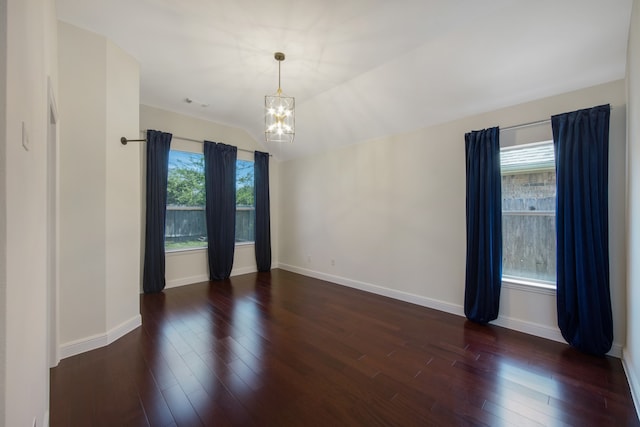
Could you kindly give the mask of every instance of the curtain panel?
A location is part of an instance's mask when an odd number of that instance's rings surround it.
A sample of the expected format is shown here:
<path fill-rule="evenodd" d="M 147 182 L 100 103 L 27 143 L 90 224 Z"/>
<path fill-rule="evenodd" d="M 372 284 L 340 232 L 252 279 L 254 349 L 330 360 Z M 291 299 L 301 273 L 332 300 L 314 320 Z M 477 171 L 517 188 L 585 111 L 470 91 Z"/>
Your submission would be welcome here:
<path fill-rule="evenodd" d="M 210 280 L 223 280 L 230 277 L 233 266 L 235 243 L 236 195 L 236 169 L 237 147 L 220 143 L 205 141 L 204 145 L 206 206 L 205 210 L 208 241 L 208 257 Z"/>
<path fill-rule="evenodd" d="M 613 329 L 610 293 L 608 231 L 608 156 L 610 105 L 604 105 L 557 115 L 551 117 L 556 158 L 557 190 L 557 302 L 558 324 L 563 336 L 571 346 L 591 354 L 604 355 L 610 350 L 613 339 Z"/>
<path fill-rule="evenodd" d="M 146 183 L 146 214 L 145 237 L 145 249 L 143 275 L 143 292 L 148 293 L 154 293 L 162 291 L 166 285 L 165 278 L 165 251 L 164 247 L 168 169 L 168 161 L 172 134 L 148 129 L 146 140 L 146 160 L 147 164 Z"/>
<path fill-rule="evenodd" d="M 487 323 L 498 317 L 501 286 L 502 252 L 502 211 L 499 133 L 499 127 L 465 133 L 466 177 L 466 227 L 467 245 L 464 310 L 467 318 L 478 323 Z"/>
<path fill-rule="evenodd" d="M 270 208 L 269 185 L 269 153 L 255 151 L 254 156 L 254 189 L 255 211 L 255 254 L 258 272 L 263 272 L 270 271 L 272 258 L 270 226 Z"/>

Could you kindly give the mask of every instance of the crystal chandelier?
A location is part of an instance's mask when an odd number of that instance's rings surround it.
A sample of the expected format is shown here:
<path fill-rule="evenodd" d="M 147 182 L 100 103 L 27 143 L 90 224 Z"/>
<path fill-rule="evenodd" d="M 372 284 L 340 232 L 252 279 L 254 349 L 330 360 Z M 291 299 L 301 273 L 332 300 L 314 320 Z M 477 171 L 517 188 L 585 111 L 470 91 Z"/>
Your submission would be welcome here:
<path fill-rule="evenodd" d="M 269 95 L 265 96 L 265 138 L 267 142 L 293 142 L 295 131 L 295 98 L 284 95 L 280 86 L 280 66 L 285 57 L 284 53 L 276 52 L 273 57 L 278 61 L 278 91 L 273 95 Z"/>

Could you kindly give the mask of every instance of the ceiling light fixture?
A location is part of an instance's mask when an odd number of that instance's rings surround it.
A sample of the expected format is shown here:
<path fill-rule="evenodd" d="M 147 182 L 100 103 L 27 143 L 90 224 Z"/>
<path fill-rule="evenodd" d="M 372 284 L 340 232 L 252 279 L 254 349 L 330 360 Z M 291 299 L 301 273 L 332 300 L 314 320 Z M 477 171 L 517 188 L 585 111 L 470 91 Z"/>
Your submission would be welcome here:
<path fill-rule="evenodd" d="M 295 98 L 284 95 L 280 86 L 280 66 L 285 57 L 284 53 L 276 52 L 273 57 L 278 61 L 278 91 L 273 95 L 269 95 L 265 96 L 265 138 L 267 142 L 293 142 L 295 131 Z"/>

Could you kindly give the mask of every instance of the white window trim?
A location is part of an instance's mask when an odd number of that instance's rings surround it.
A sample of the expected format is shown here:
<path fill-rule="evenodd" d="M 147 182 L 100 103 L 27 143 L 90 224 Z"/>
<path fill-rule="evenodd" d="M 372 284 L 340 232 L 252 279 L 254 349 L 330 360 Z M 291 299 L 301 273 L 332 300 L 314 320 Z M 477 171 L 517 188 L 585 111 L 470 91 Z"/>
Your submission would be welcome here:
<path fill-rule="evenodd" d="M 556 294 L 556 284 L 548 282 L 534 281 L 502 275 L 502 287 L 523 291 L 555 296 Z"/>
<path fill-rule="evenodd" d="M 204 247 L 181 248 L 177 249 L 171 249 L 169 250 L 165 249 L 165 253 L 166 255 L 183 253 L 188 252 L 205 251 L 207 250 L 207 246 L 202 246 Z"/>
<path fill-rule="evenodd" d="M 252 242 L 237 242 L 236 241 L 235 246 L 251 246 L 255 245 L 255 241 L 250 241 Z"/>
<path fill-rule="evenodd" d="M 169 149 L 172 151 L 178 151 L 201 155 L 204 156 L 201 143 L 196 143 L 197 145 L 187 141 L 181 141 L 186 145 L 177 144 L 180 146 Z M 175 249 L 165 249 L 165 256 L 170 255 L 178 255 L 183 253 L 203 251 L 207 251 L 208 247 L 206 245 L 202 247 L 183 248 Z M 253 157 L 249 154 L 242 152 L 238 152 L 237 160 L 250 162 L 255 164 Z M 255 245 L 255 240 L 248 242 L 235 242 L 235 246 L 248 246 Z M 255 206 L 243 206 L 235 209 L 239 210 L 251 210 L 255 211 Z M 202 211 L 207 208 L 202 207 Z"/>
<path fill-rule="evenodd" d="M 521 291 L 556 296 L 556 284 L 552 282 L 539 281 L 505 275 L 502 275 L 501 281 L 503 287 Z M 522 149 L 523 146 L 530 147 L 534 147 L 553 143 L 553 140 L 547 140 L 530 143 L 522 143 L 500 148 L 500 152 Z M 556 211 L 502 211 L 502 215 L 524 215 L 547 216 L 556 216 Z M 523 173 L 540 172 L 554 170 L 554 167 L 534 167 L 536 168 L 525 169 L 518 171 L 511 171 L 504 173 L 501 169 L 501 176 Z"/>
<path fill-rule="evenodd" d="M 165 251 L 165 255 L 177 254 L 189 252 L 206 252 L 208 248 L 207 246 L 202 246 L 204 247 L 185 248 L 166 250 Z M 255 242 L 236 242 L 235 245 L 236 247 L 241 246 L 251 246 L 255 245 Z"/>

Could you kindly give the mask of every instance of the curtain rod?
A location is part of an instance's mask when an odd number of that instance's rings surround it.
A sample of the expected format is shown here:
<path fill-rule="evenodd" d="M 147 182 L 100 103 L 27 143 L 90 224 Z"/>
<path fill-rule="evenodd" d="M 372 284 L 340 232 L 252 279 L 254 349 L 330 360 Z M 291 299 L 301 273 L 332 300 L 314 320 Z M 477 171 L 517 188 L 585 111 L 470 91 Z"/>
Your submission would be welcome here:
<path fill-rule="evenodd" d="M 550 123 L 552 119 L 548 119 L 540 120 L 521 124 L 505 127 L 504 128 L 500 127 L 499 129 L 500 131 L 511 130 L 527 127 L 541 124 Z"/>
<path fill-rule="evenodd" d="M 124 136 L 120 138 L 120 141 L 122 145 L 127 145 L 128 142 L 146 142 L 146 138 L 142 139 L 129 139 Z M 202 140 L 198 140 L 190 138 L 172 135 L 172 139 L 179 139 L 181 140 L 194 142 L 203 144 L 205 142 Z M 250 153 L 254 153 L 256 151 L 241 148 L 237 148 L 238 151 L 241 151 Z M 271 153 L 269 156 L 272 157 Z"/>
<path fill-rule="evenodd" d="M 504 127 L 504 128 L 500 127 L 499 131 L 508 130 L 512 130 L 527 127 L 541 124 L 550 123 L 552 118 L 548 118 L 548 119 L 539 120 L 511 126 Z M 610 107 L 610 110 L 613 110 L 613 107 Z"/>

